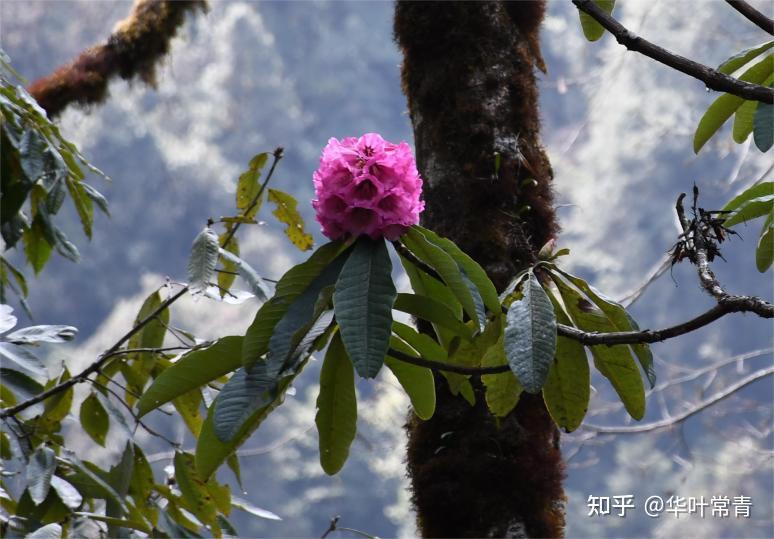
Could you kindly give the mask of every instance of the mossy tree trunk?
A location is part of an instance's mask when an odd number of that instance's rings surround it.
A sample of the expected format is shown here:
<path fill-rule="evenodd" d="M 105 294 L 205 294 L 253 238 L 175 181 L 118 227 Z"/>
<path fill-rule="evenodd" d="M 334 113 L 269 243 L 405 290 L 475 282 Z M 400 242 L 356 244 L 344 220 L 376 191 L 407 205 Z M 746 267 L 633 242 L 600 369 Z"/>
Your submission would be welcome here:
<path fill-rule="evenodd" d="M 543 16 L 544 2 L 471 2 L 437 3 L 400 1 L 395 8 L 395 37 L 404 54 L 402 77 L 414 131 L 418 166 L 424 180 L 426 206 L 422 224 L 453 240 L 481 264 L 501 291 L 517 271 L 534 262 L 538 249 L 557 232 L 550 184 L 553 173 L 539 141 L 538 98 L 534 70 L 541 65 L 537 30 Z M 523 394 L 515 410 L 498 425 L 488 413 L 479 380 L 472 380 L 478 401 L 473 408 L 461 398 L 452 396 L 443 377 L 437 379 L 437 411 L 430 421 L 409 420 L 407 461 L 420 533 L 426 537 L 555 537 L 563 535 L 563 469 L 557 433 L 540 396 Z M 500 155 L 500 166 L 496 172 L 495 153 Z"/>

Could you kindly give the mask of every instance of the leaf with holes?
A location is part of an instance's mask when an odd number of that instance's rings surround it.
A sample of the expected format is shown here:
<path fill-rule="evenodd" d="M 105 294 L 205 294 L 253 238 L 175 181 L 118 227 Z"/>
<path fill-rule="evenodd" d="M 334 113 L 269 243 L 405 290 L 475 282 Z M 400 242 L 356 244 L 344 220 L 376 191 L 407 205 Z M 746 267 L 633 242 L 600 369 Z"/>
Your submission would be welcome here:
<path fill-rule="evenodd" d="M 250 162 L 248 170 L 241 174 L 238 180 L 236 195 L 236 203 L 237 209 L 241 210 L 243 216 L 249 218 L 253 218 L 260 209 L 263 197 L 257 197 L 261 190 L 261 186 L 259 182 L 262 170 L 268 159 L 269 153 L 260 153 L 253 157 Z"/>
<path fill-rule="evenodd" d="M 518 379 L 525 391 L 532 393 L 539 393 L 545 381 L 556 350 L 556 320 L 551 302 L 534 274 L 530 272 L 523 286 L 523 298 L 513 302 L 507 311 L 504 339 L 504 347 L 509 366 Z"/>
<path fill-rule="evenodd" d="M 299 249 L 303 251 L 311 249 L 313 244 L 313 237 L 304 231 L 304 222 L 297 209 L 297 201 L 290 195 L 284 192 L 274 189 L 269 189 L 268 200 L 276 205 L 276 209 L 272 212 L 279 221 L 287 225 L 285 233 L 294 245 Z"/>

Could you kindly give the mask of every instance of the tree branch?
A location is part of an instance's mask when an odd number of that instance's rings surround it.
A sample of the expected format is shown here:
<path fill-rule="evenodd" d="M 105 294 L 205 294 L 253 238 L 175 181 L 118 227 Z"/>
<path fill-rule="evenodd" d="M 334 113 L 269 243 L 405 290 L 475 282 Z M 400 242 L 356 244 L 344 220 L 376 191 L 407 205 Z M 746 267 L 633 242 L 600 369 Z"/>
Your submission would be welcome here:
<path fill-rule="evenodd" d="M 725 0 L 728 4 L 745 17 L 759 27 L 771 35 L 774 35 L 774 22 L 765 15 L 743 0 Z"/>
<path fill-rule="evenodd" d="M 694 415 L 724 399 L 741 389 L 754 382 L 767 376 L 774 374 L 774 367 L 770 367 L 758 371 L 732 385 L 727 387 L 682 413 L 659 421 L 633 426 L 611 427 L 584 423 L 581 428 L 603 434 L 623 434 L 647 432 L 661 429 L 673 426 L 679 424 Z"/>
<path fill-rule="evenodd" d="M 750 100 L 754 100 L 769 104 L 774 103 L 774 91 L 763 86 L 742 81 L 719 72 L 707 66 L 673 53 L 644 39 L 630 31 L 615 19 L 609 15 L 591 0 L 572 0 L 573 4 L 580 10 L 588 14 L 613 35 L 617 41 L 628 49 L 640 53 L 665 65 L 704 82 L 707 88 L 718 91 L 726 92 Z"/>
<path fill-rule="evenodd" d="M 172 39 L 183 22 L 187 11 L 206 10 L 206 2 L 202 0 L 137 0 L 129 17 L 120 23 L 104 44 L 89 48 L 68 65 L 59 68 L 51 74 L 34 82 L 29 88 L 30 93 L 46 111 L 49 117 L 57 116 L 71 103 L 76 102 L 83 105 L 102 102 L 106 97 L 109 80 L 117 76 L 129 80 L 138 75 L 146 84 L 155 85 L 155 65 L 167 54 Z"/>

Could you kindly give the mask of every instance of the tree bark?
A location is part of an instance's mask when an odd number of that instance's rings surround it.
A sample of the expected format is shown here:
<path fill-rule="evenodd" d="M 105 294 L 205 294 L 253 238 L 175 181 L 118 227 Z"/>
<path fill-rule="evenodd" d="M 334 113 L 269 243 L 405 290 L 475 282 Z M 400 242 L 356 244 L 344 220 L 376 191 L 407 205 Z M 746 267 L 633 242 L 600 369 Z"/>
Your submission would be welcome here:
<path fill-rule="evenodd" d="M 535 67 L 543 69 L 537 32 L 544 13 L 544 2 L 399 2 L 395 14 L 395 37 L 404 54 L 402 77 L 414 131 L 418 167 L 424 180 L 426 206 L 422 224 L 451 239 L 482 265 L 500 291 L 518 271 L 534 262 L 539 248 L 557 233 L 550 183 L 553 175 L 546 155 L 539 142 L 538 96 L 534 74 Z M 476 395 L 476 406 L 452 395 L 444 378 L 436 377 L 437 406 L 435 416 L 429 421 L 409 419 L 407 461 L 419 531 L 426 537 L 561 537 L 564 525 L 563 465 L 558 444 L 560 436 L 539 395 L 523 394 L 514 412 L 497 424 L 487 410 L 480 381 L 472 379 Z"/>

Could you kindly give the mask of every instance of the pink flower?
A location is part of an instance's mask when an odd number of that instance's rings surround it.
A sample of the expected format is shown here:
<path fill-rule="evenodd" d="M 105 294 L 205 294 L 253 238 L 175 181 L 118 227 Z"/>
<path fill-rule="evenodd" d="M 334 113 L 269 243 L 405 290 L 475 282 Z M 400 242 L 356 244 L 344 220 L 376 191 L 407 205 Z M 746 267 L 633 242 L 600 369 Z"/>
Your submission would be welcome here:
<path fill-rule="evenodd" d="M 312 203 L 323 233 L 332 240 L 351 236 L 368 235 L 373 239 L 384 237 L 390 240 L 396 239 L 411 226 L 419 222 L 419 214 L 424 208 L 424 202 L 420 200 L 422 184 L 411 149 L 405 142 L 394 144 L 385 140 L 377 133 L 367 133 L 359 138 L 349 137 L 340 141 L 332 137 L 322 152 L 319 168 L 313 174 L 316 198 Z"/>

